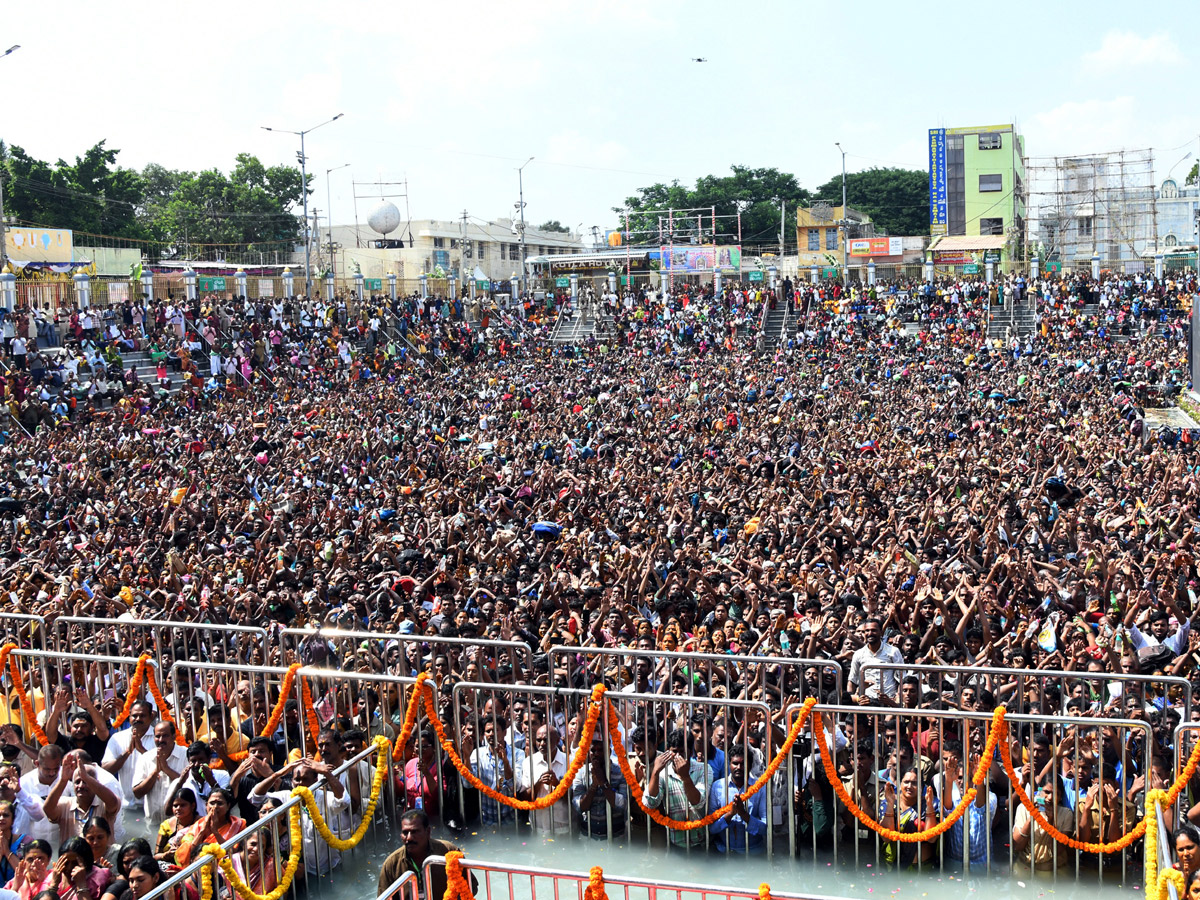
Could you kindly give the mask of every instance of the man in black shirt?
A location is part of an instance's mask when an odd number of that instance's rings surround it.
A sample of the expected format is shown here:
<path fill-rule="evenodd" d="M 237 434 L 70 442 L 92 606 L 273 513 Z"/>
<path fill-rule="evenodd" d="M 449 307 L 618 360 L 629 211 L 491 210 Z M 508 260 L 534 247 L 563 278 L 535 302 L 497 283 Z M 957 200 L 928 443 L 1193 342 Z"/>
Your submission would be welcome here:
<path fill-rule="evenodd" d="M 273 756 L 277 745 L 271 738 L 258 736 L 251 739 L 248 745 L 247 757 L 236 769 L 230 779 L 229 789 L 235 796 L 240 816 L 245 819 L 248 825 L 256 822 L 259 817 L 259 810 L 251 801 L 249 795 L 255 786 L 273 774 Z"/>
<path fill-rule="evenodd" d="M 109 732 L 107 723 L 86 692 L 79 690 L 74 691 L 75 700 L 81 708 L 68 716 L 68 735 L 59 734 L 59 724 L 71 701 L 72 693 L 68 688 L 61 686 L 56 691 L 53 706 L 49 714 L 46 729 L 48 741 L 62 747 L 65 752 L 83 749 L 93 761 L 103 759 Z"/>

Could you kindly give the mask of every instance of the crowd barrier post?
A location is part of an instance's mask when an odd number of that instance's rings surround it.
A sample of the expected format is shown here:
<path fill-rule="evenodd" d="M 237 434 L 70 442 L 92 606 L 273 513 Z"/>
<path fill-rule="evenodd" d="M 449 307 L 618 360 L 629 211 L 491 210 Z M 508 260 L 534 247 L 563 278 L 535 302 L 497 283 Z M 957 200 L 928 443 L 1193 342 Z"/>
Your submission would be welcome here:
<path fill-rule="evenodd" d="M 251 651 L 255 645 L 261 647 L 265 662 L 268 641 L 266 629 L 254 626 L 151 619 L 116 619 L 97 617 L 63 616 L 53 622 L 54 650 L 79 649 L 79 642 L 93 641 L 105 631 L 111 630 L 114 639 L 120 644 L 127 640 L 131 642 L 129 649 L 138 652 L 153 652 L 160 661 L 172 654 L 176 637 L 181 637 L 188 656 L 195 655 L 196 659 L 211 658 L 217 651 L 240 662 L 253 663 L 252 659 L 241 659 L 243 651 Z M 72 634 L 79 634 L 78 643 Z"/>

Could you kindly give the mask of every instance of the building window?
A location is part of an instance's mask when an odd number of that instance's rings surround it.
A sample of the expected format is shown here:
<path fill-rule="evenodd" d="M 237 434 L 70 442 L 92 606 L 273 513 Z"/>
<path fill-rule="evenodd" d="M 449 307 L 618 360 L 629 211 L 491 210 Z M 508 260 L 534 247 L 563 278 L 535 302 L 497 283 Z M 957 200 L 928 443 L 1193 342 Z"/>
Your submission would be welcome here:
<path fill-rule="evenodd" d="M 501 243 L 499 244 L 500 258 L 503 261 L 507 259 L 507 245 Z"/>
<path fill-rule="evenodd" d="M 998 150 L 1002 148 L 1002 138 L 999 133 L 991 132 L 987 132 L 978 134 L 978 150 Z"/>
<path fill-rule="evenodd" d="M 481 241 L 477 242 L 477 249 L 478 259 L 482 261 L 486 258 L 486 244 Z"/>
<path fill-rule="evenodd" d="M 996 218 L 981 218 L 979 235 L 1003 235 L 1004 231 L 1003 222 L 1003 218 L 998 217 Z"/>
<path fill-rule="evenodd" d="M 961 135 L 947 135 L 946 142 L 947 200 L 947 231 L 949 235 L 965 236 L 966 232 L 965 137 Z"/>
<path fill-rule="evenodd" d="M 1093 233 L 1093 217 L 1081 217 L 1077 219 L 1079 238 L 1090 238 Z"/>
<path fill-rule="evenodd" d="M 978 192 L 998 192 L 1002 190 L 1002 174 L 980 174 Z"/>
<path fill-rule="evenodd" d="M 433 242 L 433 246 L 436 248 L 444 248 L 444 238 L 440 237 L 434 237 Z"/>
<path fill-rule="evenodd" d="M 838 229 L 835 227 L 831 227 L 826 229 L 826 241 L 825 245 L 827 250 L 838 250 Z"/>
<path fill-rule="evenodd" d="M 820 251 L 820 231 L 816 229 L 808 229 L 808 251 Z"/>
<path fill-rule="evenodd" d="M 515 260 L 520 260 L 520 252 L 519 245 L 514 244 L 510 246 L 510 259 Z"/>

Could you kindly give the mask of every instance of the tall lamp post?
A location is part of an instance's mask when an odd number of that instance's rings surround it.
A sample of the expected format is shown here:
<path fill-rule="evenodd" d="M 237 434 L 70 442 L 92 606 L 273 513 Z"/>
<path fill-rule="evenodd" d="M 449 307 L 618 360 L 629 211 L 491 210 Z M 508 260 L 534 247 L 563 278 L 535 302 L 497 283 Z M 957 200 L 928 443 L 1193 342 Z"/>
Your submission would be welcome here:
<path fill-rule="evenodd" d="M 330 173 L 349 166 L 351 164 L 347 163 L 326 170 L 327 190 L 328 239 L 328 245 L 330 261 L 330 269 L 336 276 L 336 267 L 334 261 L 334 256 L 332 230 L 332 214 L 330 184 Z"/>
<path fill-rule="evenodd" d="M 523 170 L 529 163 L 533 161 L 534 157 L 530 157 L 522 166 L 518 168 L 519 182 L 520 231 L 521 264 L 520 277 L 520 283 L 524 289 L 527 279 L 526 270 L 525 213 L 525 206 L 523 198 Z"/>
<path fill-rule="evenodd" d="M 846 152 L 841 146 L 840 142 L 835 142 L 842 156 L 842 233 L 841 237 L 842 243 L 843 285 L 848 286 L 847 251 L 848 222 L 847 215 L 846 182 L 846 166 L 845 162 Z"/>
<path fill-rule="evenodd" d="M 311 242 L 309 229 L 307 199 L 308 188 L 306 170 L 306 158 L 304 146 L 305 136 L 313 131 L 342 117 L 344 113 L 339 113 L 330 119 L 302 131 L 293 131 L 262 126 L 263 130 L 290 134 L 300 136 L 300 151 L 298 155 L 302 171 L 302 192 L 304 223 L 305 251 L 305 296 L 311 296 Z"/>

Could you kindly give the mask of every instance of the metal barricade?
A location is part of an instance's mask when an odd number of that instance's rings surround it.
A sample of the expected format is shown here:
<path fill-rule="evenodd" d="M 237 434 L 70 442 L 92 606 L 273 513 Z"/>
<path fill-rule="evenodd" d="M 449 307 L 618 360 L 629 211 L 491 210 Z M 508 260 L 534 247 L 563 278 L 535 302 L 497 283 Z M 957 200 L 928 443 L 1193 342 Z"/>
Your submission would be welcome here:
<path fill-rule="evenodd" d="M 641 660 L 650 661 L 650 672 L 645 675 L 652 691 L 664 688 L 662 682 L 676 679 L 681 669 L 685 670 L 688 695 L 696 695 L 697 679 L 708 674 L 706 691 L 723 684 L 725 696 L 733 696 L 735 690 L 744 687 L 772 696 L 776 709 L 783 709 L 790 697 L 798 701 L 810 696 L 822 696 L 823 690 L 838 690 L 842 679 L 842 665 L 835 660 L 657 650 L 644 650 L 626 647 L 578 647 L 559 645 L 551 648 L 548 655 L 553 683 L 558 683 L 557 673 L 562 672 L 567 686 L 584 687 L 601 680 L 604 674 L 602 662 L 609 659 L 618 661 L 617 671 L 605 682 L 611 689 L 622 690 L 632 684 L 635 688 L 640 678 L 638 667 Z M 576 683 L 584 667 L 592 678 L 581 684 Z M 579 664 L 580 659 L 588 660 L 582 668 Z M 656 675 L 660 683 L 655 686 Z"/>
<path fill-rule="evenodd" d="M 383 673 L 346 672 L 316 668 L 300 668 L 286 701 L 295 701 L 295 713 L 286 713 L 280 726 L 283 749 L 288 755 L 297 750 L 302 756 L 315 757 L 319 748 L 313 747 L 304 724 L 303 681 L 309 681 L 311 699 L 323 726 L 328 724 L 345 725 L 356 716 L 363 720 L 359 725 L 368 746 L 375 735 L 382 735 L 394 743 L 404 711 L 416 695 L 411 689 L 417 679 Z M 288 669 L 282 667 L 234 665 L 182 660 L 172 667 L 172 680 L 176 687 L 177 721 L 194 735 L 210 727 L 199 710 L 183 709 L 178 699 L 189 686 L 193 692 L 201 688 L 220 697 L 231 695 L 230 682 L 248 682 L 249 709 L 242 712 L 254 721 L 253 734 L 260 734 L 278 696 Z M 394 778 L 386 782 L 386 809 L 398 809 Z M 372 695 L 364 685 L 375 685 Z"/>
<path fill-rule="evenodd" d="M 189 658 L 246 663 L 265 662 L 268 643 L 266 631 L 262 627 L 152 619 L 113 619 L 94 617 L 63 616 L 55 620 L 52 627 L 52 645 L 55 650 L 98 650 L 114 643 L 124 652 L 137 656 L 144 652 L 153 653 L 158 660 L 166 663 L 173 659 Z"/>
<path fill-rule="evenodd" d="M 862 667 L 864 680 L 870 671 L 898 673 L 895 679 L 899 682 L 907 675 L 914 675 L 936 685 L 933 689 L 939 696 L 959 702 L 963 689 L 973 689 L 978 697 L 979 690 L 991 690 L 997 705 L 1006 705 L 1010 696 L 1025 699 L 1026 691 L 1036 687 L 1038 692 L 1036 701 L 1044 714 L 1050 714 L 1044 708 L 1054 691 L 1046 692 L 1057 680 L 1060 708 L 1064 710 L 1072 697 L 1095 685 L 1119 700 L 1121 712 L 1126 713 L 1126 704 L 1132 696 L 1141 701 L 1141 707 L 1169 708 L 1184 721 L 1190 721 L 1192 706 L 1192 687 L 1188 679 L 1176 676 L 972 666 L 943 666 L 901 663 L 866 662 Z M 1091 691 L 1084 713 L 1091 715 L 1106 708 L 1102 701 L 1091 699 L 1099 692 Z M 997 687 L 987 687 L 1002 678 L 1007 682 Z M 1121 685 L 1121 690 L 1114 693 L 1111 685 Z"/>
<path fill-rule="evenodd" d="M 16 643 L 24 649 L 47 649 L 47 629 L 45 620 L 43 616 L 33 614 L 12 612 L 0 612 L 0 626 L 7 637 L 11 637 Z"/>
<path fill-rule="evenodd" d="M 378 895 L 376 900 L 418 900 L 420 889 L 420 882 L 418 876 L 413 871 L 405 871 L 400 878 L 393 882 Z"/>
<path fill-rule="evenodd" d="M 453 727 L 464 760 L 478 776 L 487 767 L 513 790 L 536 797 L 540 774 L 567 764 L 574 755 L 582 733 L 589 689 L 460 682 L 452 687 Z M 724 787 L 747 787 L 771 759 L 780 744 L 772 735 L 770 706 L 760 701 L 610 691 L 604 697 L 615 706 L 621 731 L 616 737 L 629 754 L 632 771 L 649 783 L 664 737 L 681 730 L 686 759 L 694 759 L 704 747 L 703 760 L 695 763 L 706 766 L 702 817 L 707 814 Z M 655 827 L 638 806 L 633 793 L 646 786 L 628 785 L 615 760 L 607 716 L 596 725 L 609 771 L 596 774 L 590 757 L 567 794 L 568 809 L 551 810 L 549 816 L 533 817 L 534 829 L 547 834 L 562 831 L 561 814 L 569 811 L 569 831 L 596 834 L 594 808 L 586 811 L 580 805 L 587 796 L 599 801 L 593 789 L 612 788 L 613 796 L 604 795 L 603 834 L 609 840 L 644 830 L 647 844 Z M 762 838 L 769 859 L 773 854 L 773 787 L 769 781 L 764 791 L 766 831 Z M 686 850 L 729 843 L 702 830 L 703 841 L 693 839 L 694 832 L 675 832 Z M 540 748 L 540 730 L 545 729 L 547 747 L 552 733 L 557 732 L 563 748 L 552 753 Z M 740 753 L 742 785 L 731 784 L 731 758 Z M 509 765 L 500 770 L 496 744 L 502 741 Z M 496 804 L 497 824 L 503 825 L 508 814 Z M 484 746 L 489 724 L 493 738 L 491 748 Z M 660 729 L 658 704 L 665 708 Z M 466 818 L 461 791 L 459 812 Z M 721 806 L 739 791 L 731 790 Z M 515 828 L 522 817 L 511 816 Z M 501 710 L 506 698 L 512 709 Z M 734 719 L 740 709 L 741 721 Z"/>
<path fill-rule="evenodd" d="M 982 756 L 992 712 L 856 706 L 817 705 L 810 716 L 807 741 L 798 741 L 788 761 L 789 819 L 829 823 L 829 834 L 810 828 L 813 850 L 830 845 L 838 853 L 840 823 L 851 828 L 854 865 L 865 860 L 876 866 L 887 863 L 927 868 L 940 857 L 942 870 L 989 870 L 998 865 L 994 851 L 1007 849 L 1006 867 L 1029 874 L 1031 861 L 1056 876 L 1073 864 L 1078 879 L 1084 856 L 1056 843 L 1038 829 L 1036 836 L 1000 764 L 999 746 L 991 762 L 981 813 L 968 808 L 962 822 L 931 844 L 889 844 L 859 822 L 840 803 L 827 778 L 813 734 L 812 716 L 821 715 L 828 749 L 849 765 L 849 776 L 839 776 L 852 800 L 874 821 L 899 830 L 917 831 L 926 828 L 929 802 L 941 805 L 937 820 L 960 800 Z M 1144 780 L 1153 765 L 1153 732 L 1149 722 L 1093 717 L 1075 719 L 1007 713 L 1010 756 L 1031 800 L 1063 831 L 1084 840 L 1107 841 L 1131 831 L 1143 817 L 1136 801 L 1145 802 Z M 1083 835 L 1081 811 L 1086 806 L 1099 822 L 1104 835 Z M 1123 877 L 1127 871 L 1127 852 L 1107 857 L 1097 871 L 1119 864 Z M 785 719 L 790 727 L 801 707 L 789 707 Z M 994 834 L 993 824 L 1006 822 L 1009 834 Z M 1016 832 L 1021 830 L 1027 843 L 1015 849 Z M 946 770 L 956 775 L 947 789 Z M 995 815 L 1006 807 L 1014 818 Z M 898 808 L 902 794 L 910 805 Z M 915 848 L 905 860 L 903 848 Z"/>
<path fill-rule="evenodd" d="M 54 708 L 59 689 L 66 691 L 64 717 L 75 707 L 92 712 L 79 702 L 75 691 L 82 690 L 89 703 L 99 701 L 96 711 L 110 722 L 122 708 L 139 659 L 135 657 L 77 653 L 44 653 L 39 650 L 13 650 L 10 656 L 37 662 L 37 666 L 29 668 L 30 679 L 25 689 L 32 709 L 39 716 L 46 715 L 45 727 L 65 731 L 66 721 L 51 722 L 48 715 Z M 21 722 L 27 741 L 30 734 L 29 724 L 20 706 L 19 697 L 13 684 L 7 684 L 6 693 L 12 722 Z M 40 685 L 33 675 L 40 675 Z"/>
<path fill-rule="evenodd" d="M 460 669 L 464 671 L 474 661 L 482 676 L 485 671 L 495 676 L 503 660 L 508 660 L 511 678 L 521 677 L 522 668 L 527 677 L 533 677 L 533 654 L 530 646 L 522 641 L 479 638 L 448 637 L 321 628 L 286 628 L 279 632 L 280 659 L 287 661 L 292 659 L 287 653 L 294 653 L 296 660 L 305 662 L 303 650 L 316 640 L 324 641 L 329 649 L 342 652 L 337 662 L 343 662 L 346 656 L 358 656 L 363 642 L 383 645 L 379 659 L 387 673 L 413 678 L 426 666 L 422 656 L 429 655 L 431 665 L 438 654 L 445 654 L 454 661 L 465 654 L 470 661 Z"/>
<path fill-rule="evenodd" d="M 583 897 L 589 882 L 589 873 L 546 868 L 495 863 L 464 857 L 461 861 L 463 868 L 481 880 L 475 896 L 495 900 L 569 900 Z M 668 881 L 656 878 L 652 880 L 622 876 L 606 871 L 604 875 L 605 890 L 613 900 L 757 900 L 760 895 L 758 888 L 746 889 Z M 422 863 L 426 897 L 436 899 L 433 889 L 433 869 L 445 867 L 445 856 L 430 856 Z M 776 890 L 772 885 L 769 896 L 783 900 L 830 900 L 829 896 L 807 892 L 799 894 Z"/>
<path fill-rule="evenodd" d="M 1159 838 L 1157 843 L 1158 861 L 1158 871 L 1165 871 L 1174 867 L 1174 861 L 1172 857 L 1170 837 L 1173 831 L 1167 828 L 1164 821 L 1161 803 L 1155 802 L 1154 806 Z M 1168 881 L 1167 886 L 1169 900 L 1180 900 L 1174 881 Z M 1145 884 L 1144 889 L 1150 897 L 1154 895 L 1155 886 Z"/>

